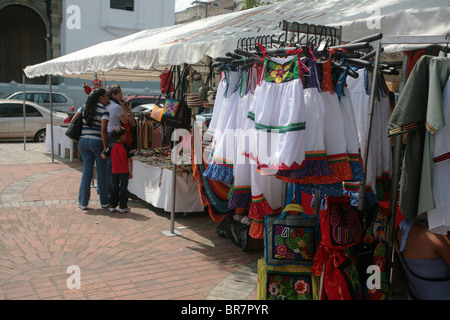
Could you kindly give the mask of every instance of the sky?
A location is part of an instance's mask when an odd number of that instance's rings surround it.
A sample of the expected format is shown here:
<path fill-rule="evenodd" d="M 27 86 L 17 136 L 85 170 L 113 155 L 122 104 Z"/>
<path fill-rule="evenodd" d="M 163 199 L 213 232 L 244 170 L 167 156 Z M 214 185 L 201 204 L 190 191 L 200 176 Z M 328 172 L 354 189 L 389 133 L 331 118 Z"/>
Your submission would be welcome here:
<path fill-rule="evenodd" d="M 175 0 L 175 12 L 177 12 L 182 11 L 191 6 L 191 3 L 195 0 Z"/>

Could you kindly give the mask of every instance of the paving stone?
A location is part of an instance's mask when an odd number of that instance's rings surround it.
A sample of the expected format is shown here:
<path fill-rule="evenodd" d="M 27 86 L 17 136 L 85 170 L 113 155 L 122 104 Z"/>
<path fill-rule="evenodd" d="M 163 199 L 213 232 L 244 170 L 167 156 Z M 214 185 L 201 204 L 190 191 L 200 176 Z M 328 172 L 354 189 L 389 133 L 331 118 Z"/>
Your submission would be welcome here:
<path fill-rule="evenodd" d="M 44 144 L 29 143 L 25 152 L 21 143 L 1 143 L 0 148 L 0 248 L 0 299 L 87 300 L 107 299 L 137 300 L 152 299 L 195 300 L 214 299 L 245 300 L 251 298 L 256 286 L 255 261 L 261 257 L 262 251 L 244 253 L 229 240 L 218 236 L 216 232 L 217 224 L 205 213 L 176 214 L 175 225 L 184 235 L 176 237 L 167 237 L 162 234 L 170 225 L 170 214 L 154 208 L 141 200 L 134 198 L 129 202 L 132 212 L 128 214 L 115 214 L 101 208 L 95 188 L 91 189 L 91 200 L 87 211 L 80 210 L 77 205 L 78 189 L 82 171 L 80 161 L 56 158 L 56 163 L 51 162 L 51 157 Z M 68 272 L 70 266 L 79 266 L 81 289 L 70 290 L 67 286 L 67 280 L 75 274 Z"/>

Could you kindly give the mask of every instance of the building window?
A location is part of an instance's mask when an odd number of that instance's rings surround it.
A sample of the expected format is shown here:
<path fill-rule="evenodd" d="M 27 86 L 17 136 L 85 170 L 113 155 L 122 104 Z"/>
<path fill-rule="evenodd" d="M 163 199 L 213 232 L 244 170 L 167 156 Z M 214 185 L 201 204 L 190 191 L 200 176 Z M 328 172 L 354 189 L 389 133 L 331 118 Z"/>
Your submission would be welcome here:
<path fill-rule="evenodd" d="M 115 9 L 130 11 L 134 11 L 134 0 L 110 0 L 110 8 Z"/>

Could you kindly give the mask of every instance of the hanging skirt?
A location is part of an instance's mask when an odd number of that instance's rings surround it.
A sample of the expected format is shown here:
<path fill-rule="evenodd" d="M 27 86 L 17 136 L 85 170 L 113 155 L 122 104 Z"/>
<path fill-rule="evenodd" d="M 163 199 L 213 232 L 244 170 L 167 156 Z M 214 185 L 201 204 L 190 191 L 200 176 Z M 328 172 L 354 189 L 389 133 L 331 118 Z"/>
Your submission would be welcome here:
<path fill-rule="evenodd" d="M 215 100 L 213 110 L 213 115 L 210 122 L 208 129 L 205 133 L 213 137 L 218 125 L 219 119 L 221 115 L 222 105 L 225 98 L 226 81 L 224 76 L 218 86 Z"/>
<path fill-rule="evenodd" d="M 209 179 L 230 184 L 233 182 L 233 162 L 235 150 L 235 140 L 234 140 L 237 110 L 239 99 L 238 85 L 240 80 L 241 74 L 240 72 L 229 72 L 226 92 L 226 96 L 222 104 L 219 118 L 217 123 L 217 127 L 214 133 L 213 142 L 213 149 L 210 156 L 210 162 L 204 174 Z"/>
<path fill-rule="evenodd" d="M 340 100 L 340 105 L 342 114 L 344 121 L 344 126 L 346 142 L 346 146 L 347 154 L 349 158 L 350 164 L 352 171 L 352 177 L 351 181 L 362 181 L 364 177 L 362 166 L 363 166 L 359 141 L 358 136 L 356 121 L 351 98 L 351 94 L 348 88 L 344 88 L 343 93 Z"/>
<path fill-rule="evenodd" d="M 305 125 L 306 127 L 306 115 L 303 88 L 301 79 L 293 79 L 293 80 L 281 83 L 262 81 L 261 85 L 255 90 L 255 97 L 253 103 L 255 106 L 255 113 L 249 115 L 254 117 L 257 136 L 257 141 L 258 153 L 256 160 L 260 168 L 266 170 L 270 170 L 274 174 L 280 170 L 289 170 L 300 169 L 304 164 L 306 148 Z M 286 59 L 272 59 L 275 60 L 281 60 L 280 63 Z"/>
<path fill-rule="evenodd" d="M 282 181 L 278 179 L 274 176 L 261 174 L 256 170 L 258 164 L 254 163 L 251 166 L 251 187 L 252 203 L 251 203 L 248 217 L 253 219 L 250 227 L 249 234 L 253 239 L 263 239 L 264 231 L 264 219 L 265 215 L 277 214 L 281 212 L 282 200 Z"/>
<path fill-rule="evenodd" d="M 229 206 L 231 208 L 242 208 L 249 209 L 252 200 L 251 193 L 251 164 L 255 162 L 248 157 L 246 151 L 256 138 L 254 130 L 254 121 L 247 117 L 254 97 L 254 93 L 257 82 L 257 72 L 256 68 L 252 68 L 245 74 L 243 74 L 243 83 L 245 83 L 245 90 L 241 91 L 241 98 L 238 105 L 236 124 L 236 132 L 235 136 L 236 142 L 236 150 L 233 168 L 234 178 L 234 182 L 231 188 Z M 243 92 L 245 95 L 242 97 Z"/>
<path fill-rule="evenodd" d="M 238 111 L 236 127 L 236 150 L 233 168 L 234 178 L 234 182 L 231 191 L 229 205 L 230 208 L 249 208 L 251 203 L 251 163 L 255 163 L 250 158 L 246 156 L 245 152 L 254 137 L 254 129 L 249 130 L 250 123 L 246 123 L 247 121 L 253 121 L 247 118 L 247 117 L 251 102 L 255 94 L 248 92 L 240 101 L 238 107 Z"/>
<path fill-rule="evenodd" d="M 331 183 L 326 176 L 331 176 L 332 172 L 327 159 L 327 152 L 325 146 L 324 128 L 325 124 L 325 104 L 320 92 L 315 88 L 307 88 L 303 90 L 304 94 L 306 117 L 305 142 L 306 144 L 305 159 L 304 165 L 299 169 L 278 171 L 277 177 L 286 182 L 302 184 L 324 184 Z"/>

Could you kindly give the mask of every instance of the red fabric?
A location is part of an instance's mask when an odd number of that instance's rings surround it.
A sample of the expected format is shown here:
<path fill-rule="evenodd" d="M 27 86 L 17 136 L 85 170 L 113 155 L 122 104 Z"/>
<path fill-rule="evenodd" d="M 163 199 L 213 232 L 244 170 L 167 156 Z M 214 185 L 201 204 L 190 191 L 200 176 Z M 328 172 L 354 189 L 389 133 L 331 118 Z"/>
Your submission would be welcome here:
<path fill-rule="evenodd" d="M 116 142 L 113 147 L 111 151 L 112 173 L 117 174 L 125 173 L 129 173 L 128 158 L 128 154 L 126 149 L 125 148 L 124 144 Z"/>
<path fill-rule="evenodd" d="M 397 206 L 395 218 L 395 228 L 396 230 L 398 226 L 405 218 L 402 213 L 400 209 L 398 203 Z M 379 203 L 380 207 L 383 207 L 389 210 L 390 210 L 390 202 L 388 201 L 380 201 Z"/>
<path fill-rule="evenodd" d="M 362 232 L 358 218 L 358 212 L 350 204 L 349 198 L 328 196 L 327 199 L 327 210 L 320 214 L 320 224 L 322 239 L 325 246 L 330 247 L 335 247 L 341 250 L 348 248 L 355 245 L 360 242 L 361 234 Z M 337 234 L 341 234 L 341 239 L 337 239 Z M 333 210 L 336 210 L 335 214 Z"/>
<path fill-rule="evenodd" d="M 161 82 L 160 85 L 160 89 L 162 94 L 167 94 L 170 86 L 170 92 L 174 92 L 174 87 L 172 81 L 172 73 L 171 71 L 170 73 L 168 68 L 165 68 L 164 72 L 160 75 Z M 169 79 L 170 77 L 170 81 Z"/>
<path fill-rule="evenodd" d="M 427 49 L 425 48 L 426 49 L 422 49 L 411 51 L 405 51 L 404 54 L 408 56 L 408 61 L 407 78 L 408 78 L 416 63 L 421 57 L 427 53 Z"/>
<path fill-rule="evenodd" d="M 122 123 L 122 126 L 125 128 L 126 132 L 126 141 L 125 143 L 130 146 L 132 145 L 131 127 L 129 124 L 130 123 Z"/>
<path fill-rule="evenodd" d="M 88 95 L 92 92 L 92 88 L 90 86 L 86 85 L 84 88 L 85 93 Z"/>
<path fill-rule="evenodd" d="M 320 243 L 314 259 L 314 264 L 312 268 L 312 273 L 319 277 L 323 272 L 323 290 L 329 300 L 352 300 L 346 281 L 338 267 L 345 262 L 349 258 L 343 250 L 334 250 L 334 249 L 325 247 L 321 241 Z"/>

